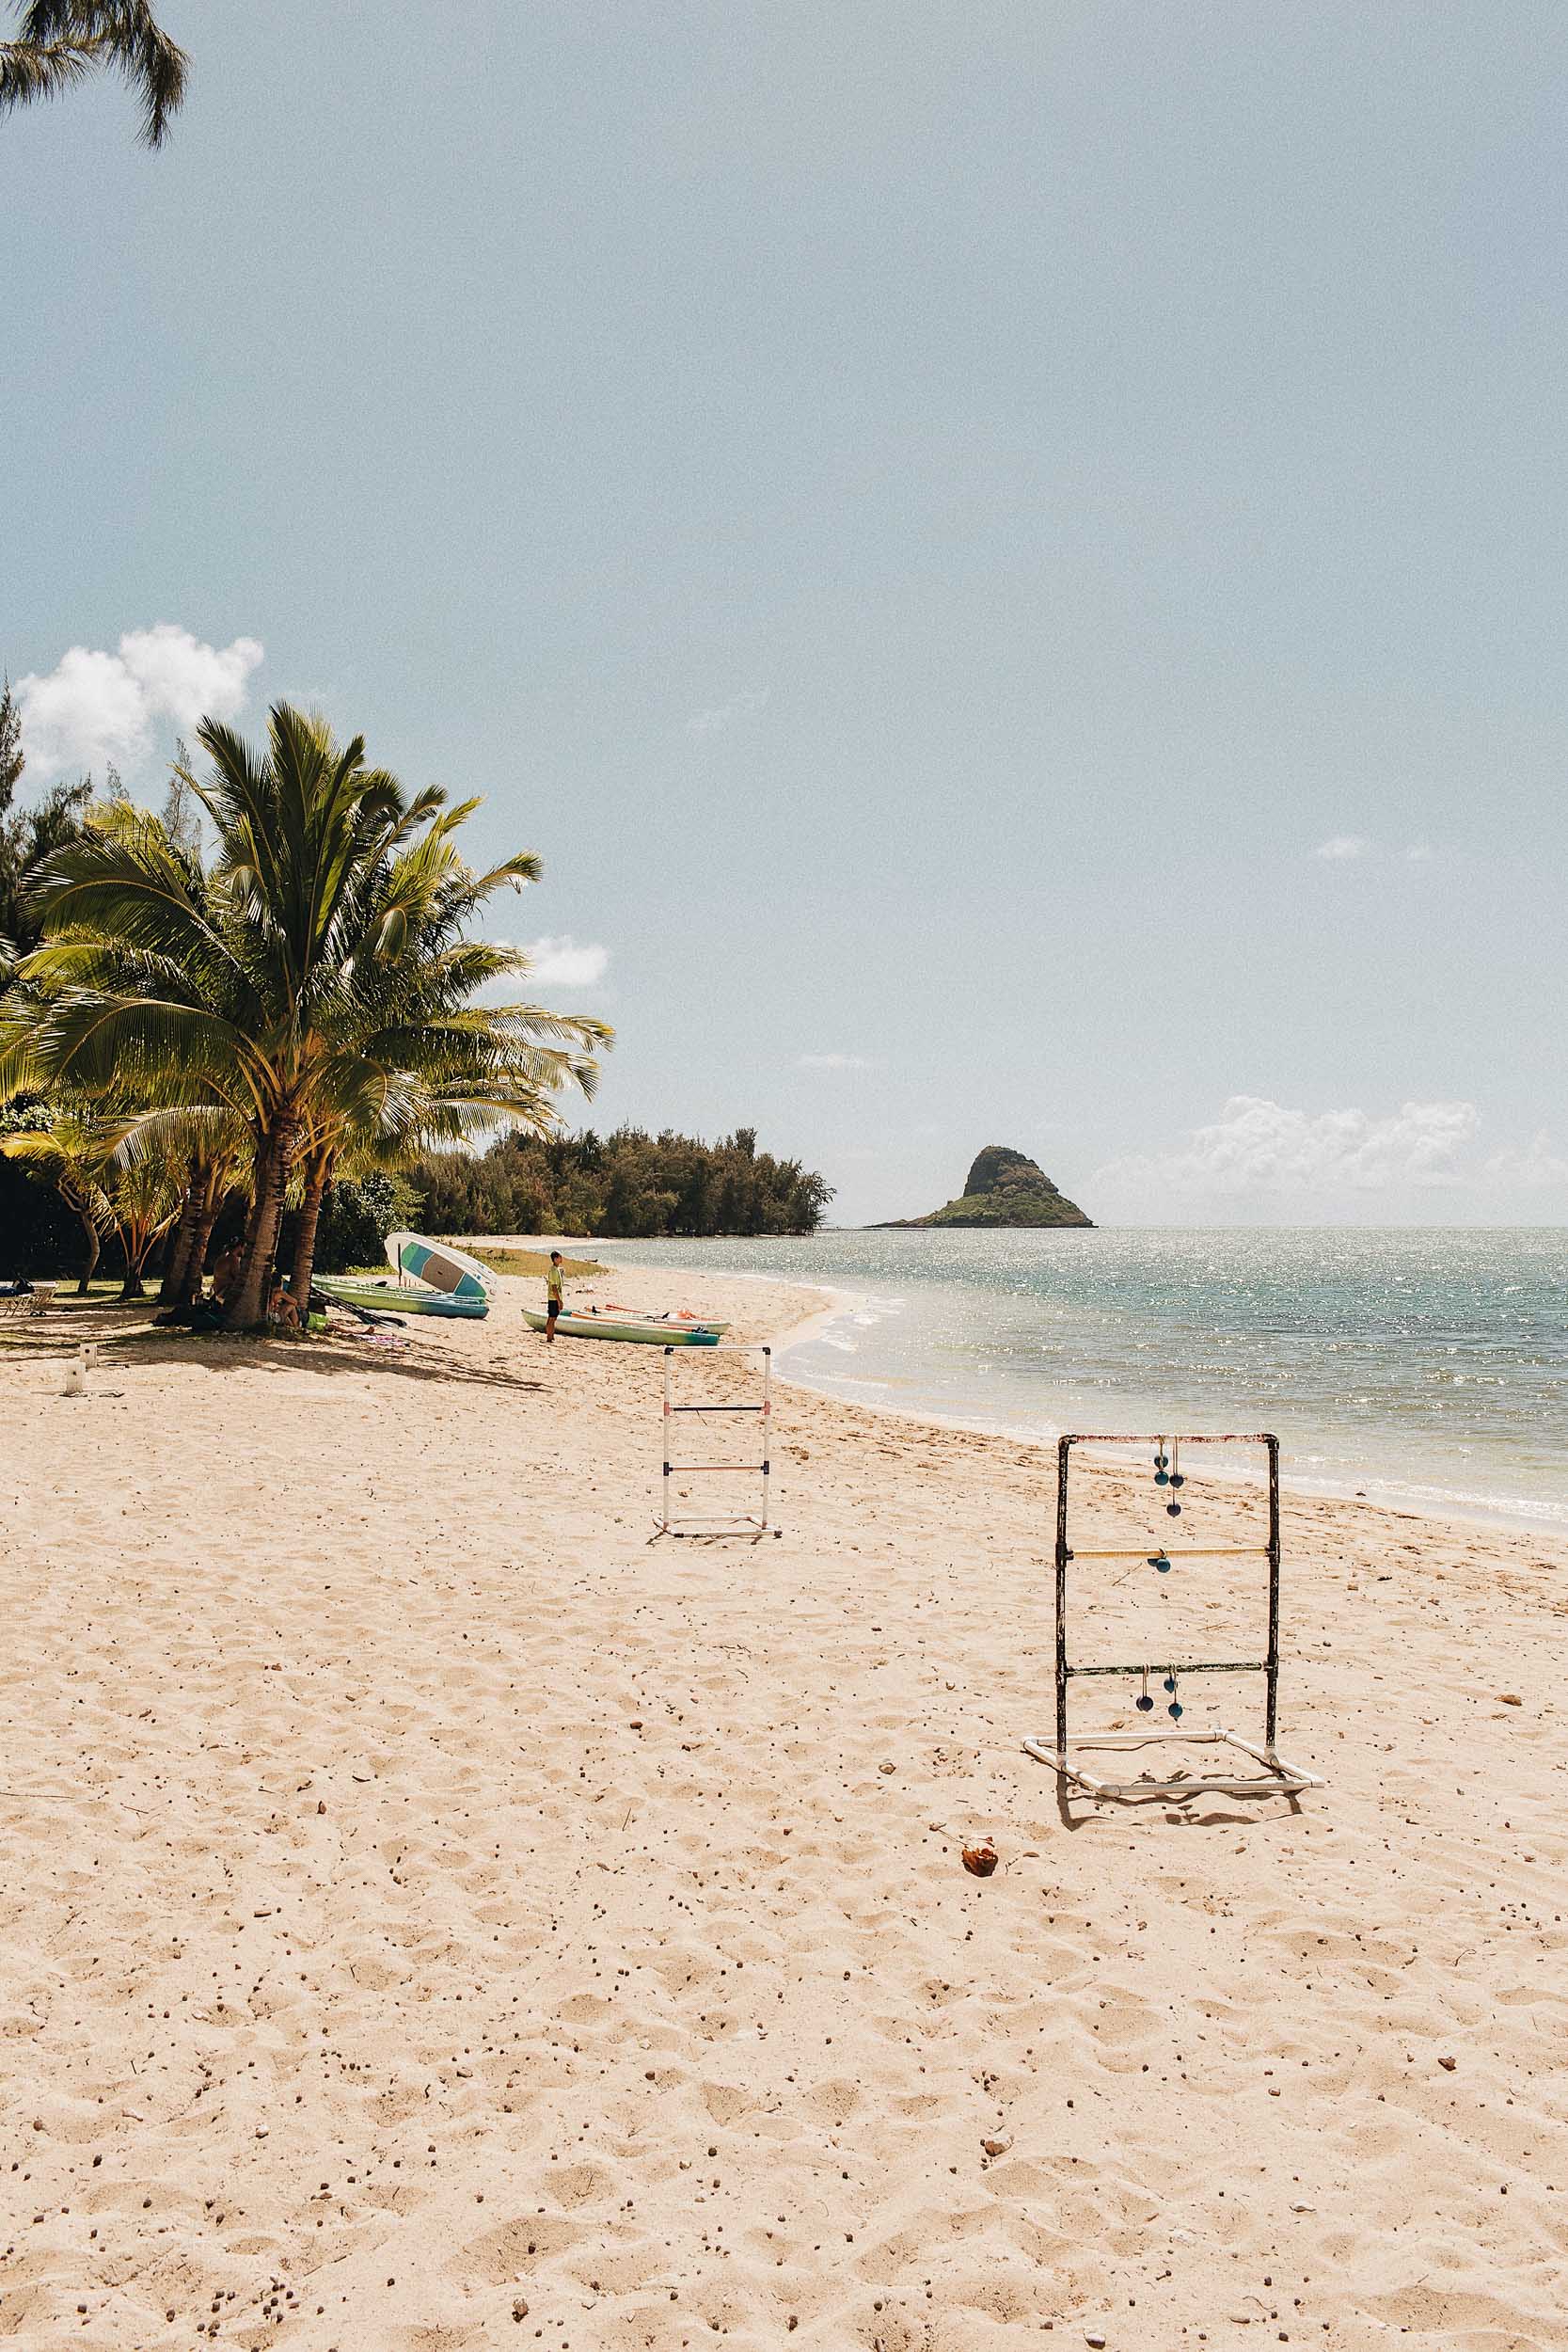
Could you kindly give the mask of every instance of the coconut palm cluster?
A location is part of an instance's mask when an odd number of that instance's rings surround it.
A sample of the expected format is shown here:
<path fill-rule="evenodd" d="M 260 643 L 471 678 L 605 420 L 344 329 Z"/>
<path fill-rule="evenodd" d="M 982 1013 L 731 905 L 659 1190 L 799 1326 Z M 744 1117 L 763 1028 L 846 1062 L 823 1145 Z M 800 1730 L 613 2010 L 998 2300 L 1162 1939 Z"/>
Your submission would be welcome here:
<path fill-rule="evenodd" d="M 28 1106 L 0 1147 L 53 1182 L 89 1232 L 118 1229 L 133 1295 L 154 1242 L 167 1235 L 162 1295 L 175 1304 L 197 1297 L 218 1211 L 238 1191 L 246 1200 L 242 1264 L 224 1309 L 230 1327 L 259 1327 L 279 1275 L 301 1303 L 309 1295 L 322 1200 L 334 1178 L 396 1170 L 426 1152 L 509 1124 L 547 1133 L 563 1089 L 593 1092 L 606 1025 L 495 995 L 527 977 L 526 955 L 475 935 L 475 923 L 495 894 L 535 880 L 540 861 L 524 850 L 483 870 L 467 862 L 458 838 L 479 802 L 451 803 L 439 787 L 408 793 L 392 774 L 367 762 L 362 738 L 340 746 L 320 718 L 277 704 L 260 756 L 231 727 L 207 721 L 197 733 L 207 765 L 181 775 L 205 820 L 181 821 L 118 800 L 90 809 L 79 835 L 46 856 L 26 880 L 26 906 L 41 943 L 18 960 L 0 1009 L 0 1095 Z"/>

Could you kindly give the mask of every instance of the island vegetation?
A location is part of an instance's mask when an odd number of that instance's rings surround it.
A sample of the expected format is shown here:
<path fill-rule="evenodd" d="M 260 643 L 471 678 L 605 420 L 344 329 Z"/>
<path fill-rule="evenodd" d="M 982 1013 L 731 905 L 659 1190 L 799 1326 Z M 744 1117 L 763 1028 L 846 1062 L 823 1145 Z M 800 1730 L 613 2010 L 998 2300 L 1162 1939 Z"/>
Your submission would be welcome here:
<path fill-rule="evenodd" d="M 883 1230 L 951 1227 L 1001 1228 L 1091 1227 L 1092 1221 L 1077 1205 L 1064 1196 L 1033 1159 L 1008 1146 L 986 1146 L 972 1163 L 961 1196 L 923 1217 L 887 1221 Z"/>
<path fill-rule="evenodd" d="M 714 1144 L 664 1130 L 657 1135 L 627 1125 L 608 1136 L 515 1133 L 501 1137 L 482 1156 L 457 1152 L 428 1156 L 409 1175 L 428 1231 L 455 1234 L 557 1233 L 611 1238 L 803 1234 L 818 1229 L 832 1188 L 799 1162 L 757 1152 L 755 1130 L 741 1127 Z"/>

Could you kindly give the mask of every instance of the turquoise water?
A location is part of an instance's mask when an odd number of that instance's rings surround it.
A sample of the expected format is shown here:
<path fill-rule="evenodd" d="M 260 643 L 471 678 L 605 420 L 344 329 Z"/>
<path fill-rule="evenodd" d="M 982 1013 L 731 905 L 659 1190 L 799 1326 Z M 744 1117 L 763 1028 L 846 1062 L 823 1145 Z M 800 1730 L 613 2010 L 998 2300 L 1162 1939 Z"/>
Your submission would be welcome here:
<path fill-rule="evenodd" d="M 804 1385 L 866 1404 L 1046 1438 L 1068 1428 L 1273 1429 L 1281 1437 L 1287 1475 L 1296 1486 L 1366 1494 L 1410 1506 L 1568 1532 L 1568 1230 L 1248 1230 L 1023 1232 L 839 1232 L 789 1242 L 645 1242 L 599 1245 L 603 1257 L 694 1269 L 718 1267 L 826 1285 L 845 1294 L 832 1319 L 788 1352 L 780 1371 Z"/>

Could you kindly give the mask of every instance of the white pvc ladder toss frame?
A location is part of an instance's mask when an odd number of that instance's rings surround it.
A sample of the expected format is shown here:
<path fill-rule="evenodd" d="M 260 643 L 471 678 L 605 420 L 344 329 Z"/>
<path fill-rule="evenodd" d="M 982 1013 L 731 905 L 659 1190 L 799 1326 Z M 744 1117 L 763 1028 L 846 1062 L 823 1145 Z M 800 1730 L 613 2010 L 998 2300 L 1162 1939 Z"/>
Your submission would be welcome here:
<path fill-rule="evenodd" d="M 721 1344 L 714 1348 L 664 1347 L 661 1514 L 657 1528 L 659 1535 L 762 1538 L 784 1532 L 770 1523 L 771 1345 Z M 673 1402 L 673 1360 L 677 1355 L 706 1359 L 718 1354 L 754 1355 L 762 1358 L 762 1396 L 759 1403 L 709 1405 Z M 672 1423 L 678 1415 L 755 1415 L 760 1421 L 762 1461 L 678 1463 L 672 1461 Z M 761 1474 L 761 1514 L 675 1515 L 672 1508 L 672 1478 L 712 1473 Z"/>

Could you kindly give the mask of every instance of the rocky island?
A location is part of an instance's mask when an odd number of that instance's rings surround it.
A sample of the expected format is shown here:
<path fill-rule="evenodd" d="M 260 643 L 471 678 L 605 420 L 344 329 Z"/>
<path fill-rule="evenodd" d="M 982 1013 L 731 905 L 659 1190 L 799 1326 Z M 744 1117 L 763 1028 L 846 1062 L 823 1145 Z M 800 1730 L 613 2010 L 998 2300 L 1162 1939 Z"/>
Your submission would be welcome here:
<path fill-rule="evenodd" d="M 1067 1199 L 1031 1158 L 1006 1146 L 987 1146 L 977 1154 L 967 1176 L 963 1195 L 923 1217 L 886 1221 L 879 1230 L 903 1230 L 945 1227 L 1018 1228 L 1092 1227 L 1092 1222 L 1078 1206 Z"/>

